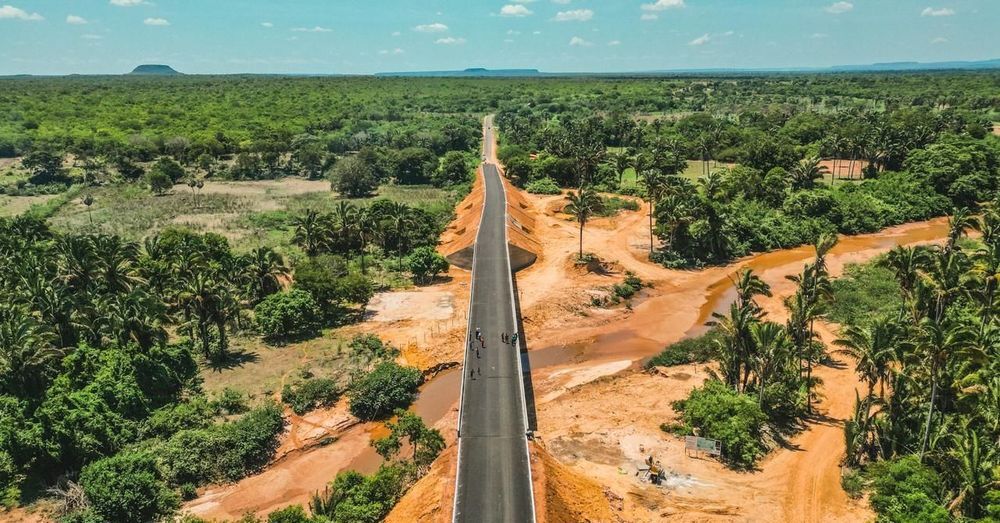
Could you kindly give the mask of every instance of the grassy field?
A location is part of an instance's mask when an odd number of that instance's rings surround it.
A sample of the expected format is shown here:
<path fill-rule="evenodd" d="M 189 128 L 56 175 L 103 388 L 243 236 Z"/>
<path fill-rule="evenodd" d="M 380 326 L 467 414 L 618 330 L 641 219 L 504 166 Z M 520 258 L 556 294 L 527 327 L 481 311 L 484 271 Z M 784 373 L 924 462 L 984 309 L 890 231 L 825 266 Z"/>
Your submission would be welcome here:
<path fill-rule="evenodd" d="M 687 160 L 687 166 L 679 175 L 693 181 L 696 181 L 703 176 L 703 162 L 699 160 Z M 624 172 L 622 183 L 623 186 L 634 186 L 638 184 L 637 174 L 634 168 L 629 168 Z M 729 164 L 724 164 L 717 162 L 710 162 L 710 169 L 716 169 L 725 167 Z"/>
<path fill-rule="evenodd" d="M 211 395 L 216 394 L 227 388 L 235 389 L 254 398 L 266 398 L 280 391 L 283 385 L 305 376 L 344 379 L 351 368 L 348 340 L 338 337 L 335 330 L 314 339 L 281 346 L 269 346 L 256 337 L 235 337 L 231 343 L 236 353 L 231 364 L 224 368 L 203 367 L 202 374 L 204 390 Z"/>
<path fill-rule="evenodd" d="M 204 232 L 214 232 L 225 236 L 237 251 L 245 251 L 260 245 L 270 246 L 289 254 L 297 250 L 291 243 L 292 231 L 288 224 L 292 217 L 310 208 L 320 211 L 330 211 L 340 199 L 330 191 L 328 182 L 288 178 L 281 180 L 234 182 L 208 182 L 197 195 L 184 185 L 178 185 L 164 195 L 155 195 L 143 186 L 127 184 L 87 188 L 56 211 L 49 220 L 55 230 L 64 231 L 113 233 L 137 241 L 169 226 L 182 226 Z M 450 212 L 457 198 L 456 192 L 428 186 L 400 186 L 388 185 L 380 188 L 376 197 L 385 198 L 434 211 Z M 89 194 L 95 201 L 89 209 L 82 203 L 83 197 Z M 368 200 L 350 200 L 357 204 Z"/>

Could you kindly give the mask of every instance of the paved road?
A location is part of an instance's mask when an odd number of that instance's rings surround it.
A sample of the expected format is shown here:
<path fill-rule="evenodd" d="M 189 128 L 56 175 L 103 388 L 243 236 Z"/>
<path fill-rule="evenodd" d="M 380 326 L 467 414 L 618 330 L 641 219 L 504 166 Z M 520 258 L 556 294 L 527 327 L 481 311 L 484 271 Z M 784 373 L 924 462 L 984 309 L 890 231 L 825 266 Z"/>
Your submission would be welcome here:
<path fill-rule="evenodd" d="M 486 192 L 485 203 L 474 255 L 470 331 L 465 359 L 459 427 L 460 432 L 454 520 L 458 522 L 534 522 L 534 508 L 526 436 L 522 383 L 518 363 L 520 355 L 517 349 L 501 342 L 501 333 L 514 333 L 515 324 L 511 290 L 511 278 L 505 232 L 506 209 L 503 190 L 496 166 L 488 162 L 484 168 Z M 485 344 L 485 349 L 473 338 L 476 327 L 481 329 Z M 492 133 L 488 118 L 485 132 Z M 492 141 L 488 133 L 486 143 L 489 148 Z"/>

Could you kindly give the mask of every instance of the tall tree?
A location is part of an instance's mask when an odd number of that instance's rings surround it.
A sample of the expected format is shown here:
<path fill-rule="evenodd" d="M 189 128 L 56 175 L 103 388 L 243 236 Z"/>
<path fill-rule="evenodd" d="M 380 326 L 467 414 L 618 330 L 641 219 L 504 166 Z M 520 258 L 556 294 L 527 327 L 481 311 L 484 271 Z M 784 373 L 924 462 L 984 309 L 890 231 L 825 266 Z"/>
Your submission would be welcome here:
<path fill-rule="evenodd" d="M 585 187 L 575 192 L 571 192 L 567 195 L 568 205 L 564 208 L 564 212 L 574 217 L 579 222 L 579 258 L 583 259 L 583 234 L 585 226 L 591 216 L 597 212 L 602 204 L 600 197 L 591 189 Z"/>

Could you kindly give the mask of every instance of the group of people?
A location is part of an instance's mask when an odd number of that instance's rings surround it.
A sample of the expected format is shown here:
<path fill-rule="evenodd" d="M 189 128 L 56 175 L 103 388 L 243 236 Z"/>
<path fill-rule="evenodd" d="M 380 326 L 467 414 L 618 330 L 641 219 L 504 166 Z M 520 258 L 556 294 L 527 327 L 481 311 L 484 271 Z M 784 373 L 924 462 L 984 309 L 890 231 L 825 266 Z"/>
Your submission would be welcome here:
<path fill-rule="evenodd" d="M 481 357 L 480 349 L 485 350 L 486 348 L 486 340 L 480 328 L 476 327 L 474 335 L 475 337 L 475 341 L 470 340 L 470 345 L 475 346 L 476 357 L 477 359 Z M 502 343 L 509 344 L 513 347 L 517 346 L 518 335 L 517 331 L 509 335 L 503 331 L 500 336 Z M 474 377 L 476 374 L 476 370 L 471 368 L 470 364 L 470 377 Z M 479 370 L 479 374 L 481 375 L 481 370 Z"/>

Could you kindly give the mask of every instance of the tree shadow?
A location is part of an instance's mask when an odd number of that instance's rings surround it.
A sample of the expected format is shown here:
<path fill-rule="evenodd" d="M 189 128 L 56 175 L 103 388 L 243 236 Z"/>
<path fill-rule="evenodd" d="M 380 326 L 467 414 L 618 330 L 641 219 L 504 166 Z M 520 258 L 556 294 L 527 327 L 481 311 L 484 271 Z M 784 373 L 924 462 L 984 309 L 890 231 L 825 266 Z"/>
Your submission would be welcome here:
<path fill-rule="evenodd" d="M 211 359 L 207 361 L 207 366 L 215 372 L 221 372 L 225 370 L 231 370 L 235 368 L 242 367 L 247 364 L 252 363 L 256 363 L 260 358 L 258 353 L 254 351 L 248 351 L 244 349 L 238 349 L 240 350 L 230 351 L 226 358 L 222 360 Z"/>

